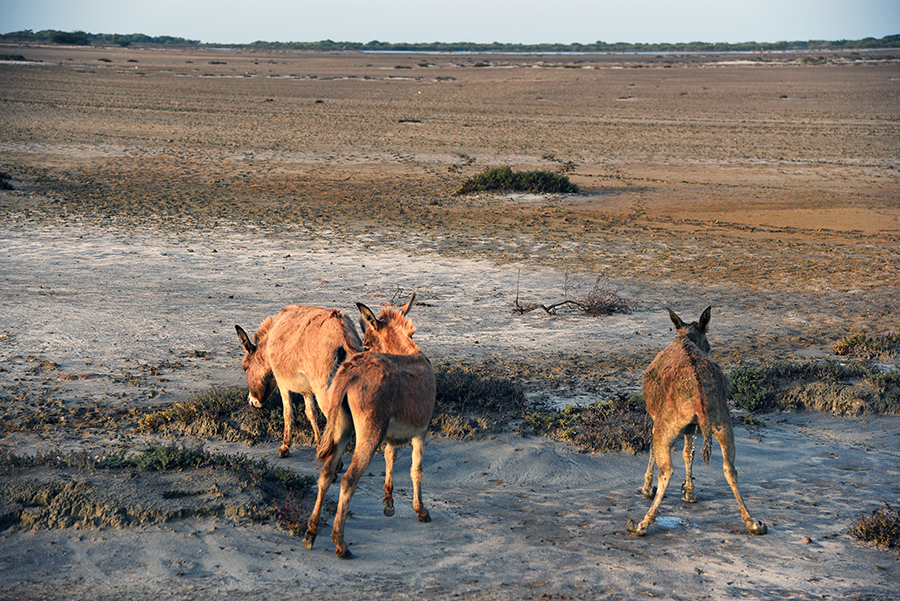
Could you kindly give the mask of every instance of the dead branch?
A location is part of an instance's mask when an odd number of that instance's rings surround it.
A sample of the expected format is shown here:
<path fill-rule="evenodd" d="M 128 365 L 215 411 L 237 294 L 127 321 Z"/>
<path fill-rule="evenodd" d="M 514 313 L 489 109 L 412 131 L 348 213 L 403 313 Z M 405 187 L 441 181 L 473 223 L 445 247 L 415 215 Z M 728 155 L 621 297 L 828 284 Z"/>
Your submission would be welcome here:
<path fill-rule="evenodd" d="M 514 310 L 515 313 L 522 314 L 541 309 L 551 315 L 557 315 L 560 308 L 566 307 L 576 310 L 593 317 L 609 315 L 616 313 L 631 313 L 634 303 L 625 299 L 619 295 L 617 291 L 610 289 L 608 279 L 604 276 L 598 276 L 590 290 L 582 296 L 570 295 L 572 287 L 569 280 L 568 270 L 565 275 L 563 292 L 564 300 L 549 305 L 541 304 L 522 305 L 519 300 L 519 283 L 517 279 L 517 286 Z"/>

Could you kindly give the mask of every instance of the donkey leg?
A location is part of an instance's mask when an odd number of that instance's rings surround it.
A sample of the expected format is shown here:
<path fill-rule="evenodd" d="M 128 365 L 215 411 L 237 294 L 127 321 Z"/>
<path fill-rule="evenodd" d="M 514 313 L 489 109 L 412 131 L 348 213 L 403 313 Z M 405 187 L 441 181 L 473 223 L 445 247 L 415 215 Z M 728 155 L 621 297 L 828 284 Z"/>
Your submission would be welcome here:
<path fill-rule="evenodd" d="M 314 441 L 317 446 L 320 439 L 321 434 L 318 426 L 315 409 L 315 398 L 313 394 L 309 392 L 303 393 L 305 405 L 305 414 L 310 424 L 314 434 Z"/>
<path fill-rule="evenodd" d="M 393 489 L 392 476 L 394 464 L 396 456 L 396 448 L 390 443 L 386 443 L 384 454 L 385 460 L 385 477 L 384 492 L 385 494 L 383 503 L 384 507 L 383 511 L 384 515 L 389 517 L 394 515 L 395 511 L 392 493 Z"/>
<path fill-rule="evenodd" d="M 325 496 L 329 487 L 336 478 L 336 469 L 344 449 L 346 448 L 346 443 L 335 448 L 334 453 L 324 459 L 324 464 L 318 480 L 318 492 L 316 501 L 312 512 L 308 522 L 308 527 L 302 542 L 303 546 L 308 550 L 311 550 L 317 536 L 320 516 Z"/>
<path fill-rule="evenodd" d="M 692 473 L 692 467 L 694 452 L 694 434 L 684 434 L 684 444 L 683 457 L 685 464 L 686 476 L 681 491 L 682 500 L 688 503 L 692 503 L 696 502 L 696 497 L 694 491 Z"/>
<path fill-rule="evenodd" d="M 673 468 L 670 453 L 675 437 L 669 437 L 663 440 L 654 439 L 652 445 L 656 463 L 658 467 L 658 485 L 654 499 L 643 520 L 636 527 L 630 519 L 625 527 L 630 534 L 641 535 L 646 534 L 648 528 L 655 520 L 658 514 L 658 510 L 667 487 L 673 474 Z"/>
<path fill-rule="evenodd" d="M 655 497 L 656 489 L 653 485 L 653 476 L 655 464 L 655 461 L 653 445 L 653 440 L 651 440 L 651 445 L 650 449 L 648 467 L 644 477 L 644 483 L 641 492 L 646 499 L 652 501 Z"/>
<path fill-rule="evenodd" d="M 423 472 L 422 465 L 422 459 L 424 444 L 424 435 L 411 438 L 412 452 L 411 477 L 413 485 L 413 506 L 420 522 L 430 522 L 431 518 L 429 513 L 423 504 L 421 493 L 421 481 Z"/>
<path fill-rule="evenodd" d="M 763 523 L 758 521 L 754 522 L 742 499 L 737 486 L 737 471 L 734 465 L 735 449 L 732 430 L 730 424 L 726 424 L 721 427 L 714 430 L 714 435 L 719 442 L 723 452 L 723 465 L 725 476 L 739 505 L 741 516 L 744 521 L 749 532 L 754 535 L 763 535 L 767 533 L 767 526 Z"/>
<path fill-rule="evenodd" d="M 359 480 L 368 467 L 380 442 L 376 432 L 373 436 L 360 436 L 361 432 L 357 431 L 356 445 L 351 462 L 341 482 L 341 490 L 331 538 L 336 548 L 336 555 L 342 559 L 352 559 L 353 555 L 349 550 L 344 538 L 344 530 L 350 501 L 358 485 Z"/>
<path fill-rule="evenodd" d="M 292 407 L 289 390 L 285 387 L 279 387 L 281 392 L 283 407 L 284 427 L 283 442 L 279 449 L 279 457 L 286 457 L 290 455 L 290 449 L 292 442 L 292 436 L 291 429 L 293 416 L 292 415 Z"/>
<path fill-rule="evenodd" d="M 335 481 L 337 468 L 341 462 L 341 458 L 347 447 L 353 431 L 351 417 L 343 412 L 339 412 L 335 419 L 337 420 L 335 433 L 337 440 L 332 448 L 332 453 L 323 457 L 323 467 L 318 480 L 318 492 L 316 502 L 308 522 L 308 528 L 302 543 L 307 550 L 311 550 L 317 535 L 321 511 L 326 493 L 330 486 Z"/>

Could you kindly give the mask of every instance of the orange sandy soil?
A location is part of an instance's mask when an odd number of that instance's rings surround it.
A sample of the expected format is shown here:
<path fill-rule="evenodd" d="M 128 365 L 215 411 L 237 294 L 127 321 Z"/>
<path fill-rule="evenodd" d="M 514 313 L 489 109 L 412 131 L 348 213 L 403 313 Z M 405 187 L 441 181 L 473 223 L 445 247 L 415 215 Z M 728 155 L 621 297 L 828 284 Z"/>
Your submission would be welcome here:
<path fill-rule="evenodd" d="M 690 286 L 730 286 L 736 290 L 781 292 L 785 299 L 822 299 L 835 317 L 810 335 L 816 342 L 864 329 L 876 331 L 895 325 L 900 239 L 898 167 L 900 64 L 891 53 L 827 55 L 824 63 L 804 62 L 802 55 L 678 56 L 492 56 L 348 54 L 16 47 L 11 49 L 38 63 L 1 64 L 0 115 L 2 168 L 15 179 L 19 194 L 2 198 L 5 219 L 135 220 L 175 229 L 225 223 L 254 224 L 273 230 L 301 225 L 314 235 L 367 238 L 370 244 L 457 257 L 489 256 L 499 263 L 521 261 L 618 278 L 674 280 Z M 583 193 L 560 197 L 456 197 L 452 193 L 465 177 L 495 165 L 566 171 Z"/>

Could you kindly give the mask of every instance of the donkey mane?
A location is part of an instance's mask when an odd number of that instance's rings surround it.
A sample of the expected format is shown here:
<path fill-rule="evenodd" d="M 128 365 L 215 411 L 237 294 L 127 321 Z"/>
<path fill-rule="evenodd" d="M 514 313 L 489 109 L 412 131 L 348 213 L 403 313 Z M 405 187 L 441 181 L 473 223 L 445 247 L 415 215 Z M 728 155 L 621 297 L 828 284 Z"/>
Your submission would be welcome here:
<path fill-rule="evenodd" d="M 273 323 L 273 317 L 268 317 L 262 322 L 254 336 L 254 341 L 258 346 L 261 342 L 267 335 L 269 330 Z"/>
<path fill-rule="evenodd" d="M 384 308 L 379 316 L 379 320 L 391 323 L 394 328 L 407 337 L 410 338 L 409 342 L 417 351 L 419 347 L 410 339 L 416 331 L 416 327 L 410 319 L 400 312 L 392 308 Z"/>

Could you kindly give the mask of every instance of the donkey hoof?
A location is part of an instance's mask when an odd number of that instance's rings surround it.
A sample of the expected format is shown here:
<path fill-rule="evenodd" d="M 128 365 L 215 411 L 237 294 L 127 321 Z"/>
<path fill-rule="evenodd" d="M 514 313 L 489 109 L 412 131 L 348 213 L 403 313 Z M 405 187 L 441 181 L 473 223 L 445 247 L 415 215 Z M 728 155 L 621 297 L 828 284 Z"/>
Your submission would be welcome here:
<path fill-rule="evenodd" d="M 419 521 L 425 523 L 431 522 L 431 517 L 428 511 L 426 510 L 419 514 L 417 514 L 418 516 Z"/>
<path fill-rule="evenodd" d="M 633 535 L 642 536 L 646 534 L 646 530 L 639 530 L 634 524 L 633 520 L 629 520 L 626 525 L 626 529 L 629 534 Z"/>
<path fill-rule="evenodd" d="M 311 534 L 307 532 L 302 541 L 304 548 L 308 550 L 312 550 L 314 542 L 316 538 L 316 534 Z"/>
<path fill-rule="evenodd" d="M 767 532 L 767 526 L 763 523 L 758 521 L 752 525 L 748 525 L 748 530 L 751 534 L 756 535 L 765 535 Z"/>

